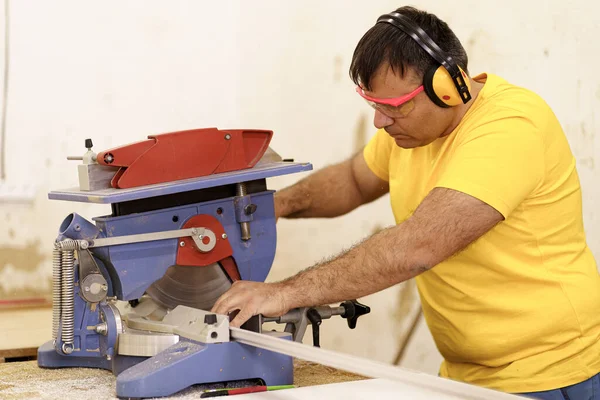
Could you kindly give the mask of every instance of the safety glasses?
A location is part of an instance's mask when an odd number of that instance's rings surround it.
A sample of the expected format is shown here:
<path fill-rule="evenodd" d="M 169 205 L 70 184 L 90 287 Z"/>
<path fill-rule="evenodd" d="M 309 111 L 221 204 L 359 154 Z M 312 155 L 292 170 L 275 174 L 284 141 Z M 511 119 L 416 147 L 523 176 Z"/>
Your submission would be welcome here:
<path fill-rule="evenodd" d="M 370 106 L 388 116 L 393 118 L 404 117 L 414 109 L 414 97 L 424 90 L 423 84 L 408 94 L 394 98 L 376 98 L 366 95 L 363 89 L 359 86 L 356 87 L 356 91 Z"/>

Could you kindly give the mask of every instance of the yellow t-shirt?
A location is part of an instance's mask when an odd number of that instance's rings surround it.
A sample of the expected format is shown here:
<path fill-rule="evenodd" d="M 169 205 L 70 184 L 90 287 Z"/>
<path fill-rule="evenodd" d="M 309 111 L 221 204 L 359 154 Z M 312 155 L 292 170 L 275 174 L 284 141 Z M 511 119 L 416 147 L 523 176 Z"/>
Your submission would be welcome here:
<path fill-rule="evenodd" d="M 451 134 L 420 148 L 401 149 L 384 130 L 379 130 L 366 147 L 363 154 L 369 167 L 377 176 L 389 182 L 392 209 L 397 223 L 406 220 L 434 187 L 450 188 L 478 198 L 502 213 L 504 220 L 461 252 L 416 278 L 425 318 L 444 360 L 439 373 L 445 377 L 508 392 L 527 392 L 554 389 L 583 381 L 600 371 L 600 280 L 594 258 L 586 242 L 582 218 L 581 190 L 575 161 L 561 126 L 547 104 L 534 93 L 511 84 L 492 74 L 481 74 L 473 79 L 485 84 L 471 107 Z"/>

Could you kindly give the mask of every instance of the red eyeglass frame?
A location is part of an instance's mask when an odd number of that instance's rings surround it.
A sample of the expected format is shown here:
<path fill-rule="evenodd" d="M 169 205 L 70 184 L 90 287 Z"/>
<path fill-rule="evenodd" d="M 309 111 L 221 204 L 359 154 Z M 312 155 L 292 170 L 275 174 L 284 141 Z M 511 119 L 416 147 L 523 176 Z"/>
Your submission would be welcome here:
<path fill-rule="evenodd" d="M 356 92 L 362 97 L 366 100 L 378 104 L 389 105 L 395 107 L 397 107 L 411 100 L 417 95 L 424 90 L 424 86 L 421 85 L 411 92 L 405 95 L 399 97 L 393 98 L 377 98 L 369 96 L 365 94 L 363 89 L 359 86 L 356 87 Z"/>

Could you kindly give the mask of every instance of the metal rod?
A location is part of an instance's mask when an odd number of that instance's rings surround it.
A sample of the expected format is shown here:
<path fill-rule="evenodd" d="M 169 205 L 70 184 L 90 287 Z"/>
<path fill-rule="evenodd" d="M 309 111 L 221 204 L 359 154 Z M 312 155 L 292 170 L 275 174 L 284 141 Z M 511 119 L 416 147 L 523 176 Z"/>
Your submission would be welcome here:
<path fill-rule="evenodd" d="M 184 229 L 150 233 L 111 237 L 105 238 L 101 238 L 90 240 L 88 248 L 100 247 L 126 244 L 152 241 L 170 239 L 192 236 L 192 237 L 206 235 L 205 228 L 191 228 L 187 229 Z"/>
<path fill-rule="evenodd" d="M 241 238 L 243 241 L 247 241 L 251 239 L 250 224 L 247 222 L 240 222 L 241 234 Z M 247 190 L 246 183 L 241 182 L 243 183 L 238 183 L 236 186 L 236 196 L 241 197 L 243 197 L 247 195 Z"/>
<path fill-rule="evenodd" d="M 241 238 L 243 241 L 247 241 L 251 239 L 250 227 L 248 222 L 242 222 L 240 223 L 241 229 Z"/>
<path fill-rule="evenodd" d="M 464 383 L 436 377 L 423 373 L 416 372 L 359 357 L 314 347 L 295 342 L 236 328 L 230 328 L 230 334 L 232 338 L 241 343 L 302 359 L 368 377 L 388 379 L 405 383 L 448 395 L 449 394 L 457 396 L 456 398 L 478 400 L 512 400 L 522 398 L 517 396 Z"/>

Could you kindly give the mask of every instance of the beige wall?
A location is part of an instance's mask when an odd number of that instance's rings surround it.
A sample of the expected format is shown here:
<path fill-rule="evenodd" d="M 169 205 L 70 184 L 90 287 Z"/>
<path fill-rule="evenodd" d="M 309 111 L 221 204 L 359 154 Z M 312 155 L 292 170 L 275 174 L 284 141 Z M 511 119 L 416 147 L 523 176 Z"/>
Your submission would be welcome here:
<path fill-rule="evenodd" d="M 61 219 L 73 210 L 89 218 L 107 212 L 107 207 L 48 201 L 47 191 L 76 185 L 76 167 L 64 157 L 82 153 L 84 138 L 92 137 L 98 150 L 142 139 L 149 134 L 209 126 L 274 129 L 273 147 L 285 157 L 312 162 L 317 169 L 341 160 L 360 149 L 374 132 L 369 109 L 354 92 L 347 73 L 354 46 L 379 15 L 402 4 L 390 1 L 168 1 L 107 1 L 101 2 L 12 0 L 11 5 L 11 54 L 6 146 L 6 178 L 0 188 L 30 186 L 36 191 L 32 201 L 16 204 L 0 203 L 0 298 L 50 291 L 50 247 Z M 600 256 L 598 213 L 598 172 L 594 166 L 600 150 L 594 136 L 599 127 L 600 78 L 597 73 L 600 5 L 589 1 L 464 1 L 459 3 L 433 0 L 412 3 L 439 15 L 453 27 L 469 53 L 471 73 L 489 71 L 540 93 L 551 105 L 562 122 L 576 156 L 583 187 L 586 225 L 590 246 Z M 280 221 L 278 252 L 270 280 L 284 277 L 347 247 L 393 221 L 387 197 L 336 220 Z M 420 305 L 412 282 L 362 299 L 374 310 L 351 332 L 341 320 L 324 322 L 322 336 L 323 346 L 392 363 Z M 407 367 L 435 373 L 440 359 L 422 320 L 402 360 Z M 305 175 L 297 175 L 271 180 L 272 188 L 281 188 Z"/>

